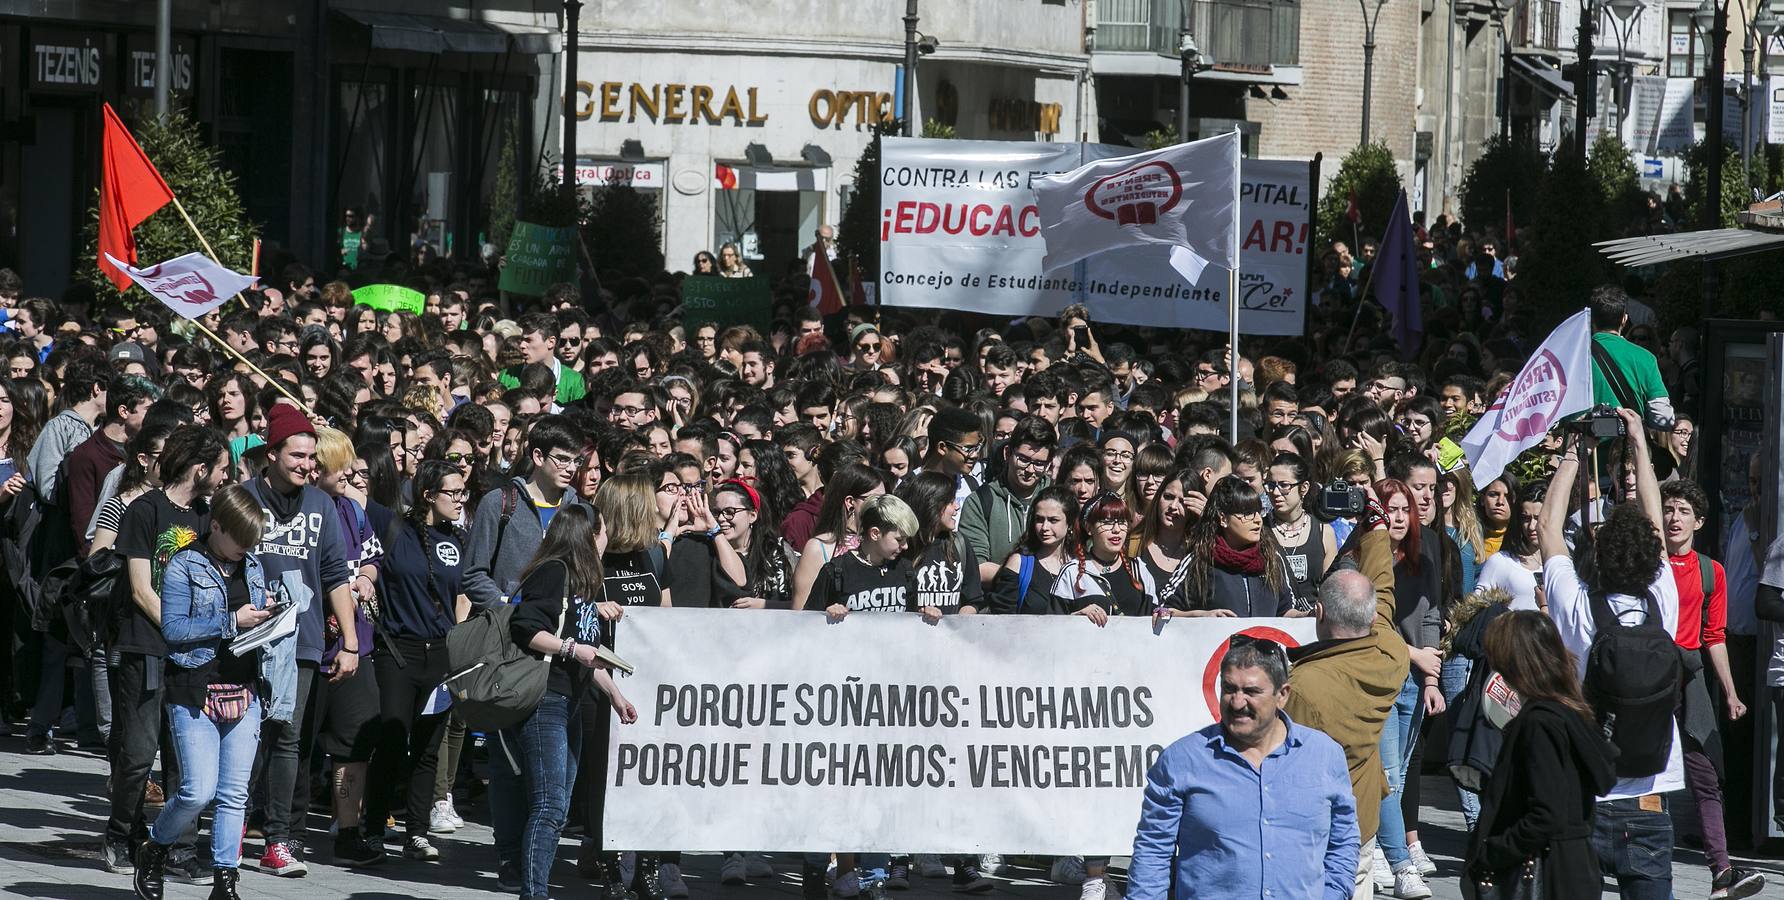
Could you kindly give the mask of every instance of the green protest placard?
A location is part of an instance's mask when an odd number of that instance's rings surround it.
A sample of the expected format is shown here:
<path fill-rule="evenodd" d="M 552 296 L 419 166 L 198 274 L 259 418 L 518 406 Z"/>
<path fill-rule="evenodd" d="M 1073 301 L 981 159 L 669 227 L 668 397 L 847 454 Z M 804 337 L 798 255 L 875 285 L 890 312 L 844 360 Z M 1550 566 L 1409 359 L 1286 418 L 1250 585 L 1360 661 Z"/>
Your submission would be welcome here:
<path fill-rule="evenodd" d="M 403 286 L 388 284 L 376 284 L 362 287 L 351 292 L 356 305 L 364 305 L 382 311 L 408 311 L 418 315 L 423 313 L 425 306 L 425 296 L 417 291 Z"/>
<path fill-rule="evenodd" d="M 499 282 L 499 289 L 506 292 L 540 297 L 551 284 L 576 281 L 576 229 L 572 227 L 550 227 L 517 221 L 513 228 Z"/>
<path fill-rule="evenodd" d="M 688 276 L 681 284 L 684 327 L 690 330 L 703 323 L 711 322 L 721 329 L 735 325 L 751 325 L 765 333 L 769 327 L 772 315 L 773 299 L 767 280 L 761 277 L 727 278 L 708 276 Z"/>

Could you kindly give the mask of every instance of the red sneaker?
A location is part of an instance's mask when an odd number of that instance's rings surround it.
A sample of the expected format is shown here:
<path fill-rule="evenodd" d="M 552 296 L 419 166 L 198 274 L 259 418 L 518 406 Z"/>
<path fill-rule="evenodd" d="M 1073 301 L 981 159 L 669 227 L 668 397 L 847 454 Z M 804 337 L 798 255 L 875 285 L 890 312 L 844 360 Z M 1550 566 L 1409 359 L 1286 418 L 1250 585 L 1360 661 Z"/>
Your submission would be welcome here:
<path fill-rule="evenodd" d="M 293 853 L 289 845 L 284 842 L 276 842 L 268 845 L 265 853 L 259 861 L 259 868 L 264 872 L 281 877 L 301 877 L 307 874 L 307 865 Z"/>

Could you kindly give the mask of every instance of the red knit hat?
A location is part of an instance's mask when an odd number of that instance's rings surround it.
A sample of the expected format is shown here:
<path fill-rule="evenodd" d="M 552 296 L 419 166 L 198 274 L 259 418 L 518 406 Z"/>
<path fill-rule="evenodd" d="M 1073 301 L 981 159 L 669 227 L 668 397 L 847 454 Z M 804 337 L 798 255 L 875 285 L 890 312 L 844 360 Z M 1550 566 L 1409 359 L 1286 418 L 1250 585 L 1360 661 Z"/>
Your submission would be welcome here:
<path fill-rule="evenodd" d="M 269 447 L 276 448 L 285 440 L 294 435 L 307 434 L 313 436 L 317 433 L 312 423 L 301 411 L 286 403 L 273 404 L 267 415 L 267 435 L 266 440 Z"/>

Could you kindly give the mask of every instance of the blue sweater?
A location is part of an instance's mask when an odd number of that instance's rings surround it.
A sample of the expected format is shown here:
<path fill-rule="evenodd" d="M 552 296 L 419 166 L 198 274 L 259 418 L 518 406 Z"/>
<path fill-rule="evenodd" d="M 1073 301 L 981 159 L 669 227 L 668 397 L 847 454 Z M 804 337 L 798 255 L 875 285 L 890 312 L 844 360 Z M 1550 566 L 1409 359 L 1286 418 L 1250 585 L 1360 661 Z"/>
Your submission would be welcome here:
<path fill-rule="evenodd" d="M 267 520 L 266 532 L 254 553 L 261 563 L 269 596 L 298 604 L 297 660 L 320 664 L 324 648 L 324 624 L 328 592 L 347 584 L 351 575 L 337 511 L 329 495 L 312 486 L 301 487 L 299 509 L 291 518 L 280 520 L 267 502 L 268 485 L 264 479 L 255 479 L 244 486 L 261 503 Z"/>

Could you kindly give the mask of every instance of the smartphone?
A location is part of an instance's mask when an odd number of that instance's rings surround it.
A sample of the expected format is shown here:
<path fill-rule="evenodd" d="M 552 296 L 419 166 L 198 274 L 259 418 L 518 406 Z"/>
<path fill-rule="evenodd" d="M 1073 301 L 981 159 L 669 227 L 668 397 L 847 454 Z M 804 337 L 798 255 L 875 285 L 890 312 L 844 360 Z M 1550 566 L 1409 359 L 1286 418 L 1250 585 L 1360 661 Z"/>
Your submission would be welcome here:
<path fill-rule="evenodd" d="M 1080 325 L 1074 327 L 1075 339 L 1079 346 L 1087 346 L 1089 342 L 1089 330 L 1087 326 Z"/>

